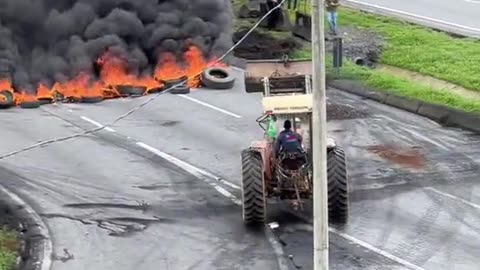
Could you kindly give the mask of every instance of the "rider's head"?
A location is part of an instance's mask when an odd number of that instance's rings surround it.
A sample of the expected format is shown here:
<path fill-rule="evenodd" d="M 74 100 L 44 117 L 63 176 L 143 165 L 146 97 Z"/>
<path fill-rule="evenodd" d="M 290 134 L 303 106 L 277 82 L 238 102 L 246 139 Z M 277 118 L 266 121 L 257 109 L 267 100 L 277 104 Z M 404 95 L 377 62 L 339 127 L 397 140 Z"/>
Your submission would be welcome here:
<path fill-rule="evenodd" d="M 284 129 L 286 130 L 290 130 L 292 126 L 291 121 L 289 120 L 285 120 L 284 125 Z"/>

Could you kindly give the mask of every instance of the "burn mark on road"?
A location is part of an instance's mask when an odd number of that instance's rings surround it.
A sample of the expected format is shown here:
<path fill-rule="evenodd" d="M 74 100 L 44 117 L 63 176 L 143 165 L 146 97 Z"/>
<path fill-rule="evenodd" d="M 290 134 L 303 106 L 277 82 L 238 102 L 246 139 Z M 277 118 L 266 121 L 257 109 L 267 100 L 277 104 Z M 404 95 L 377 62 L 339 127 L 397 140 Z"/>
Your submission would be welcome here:
<path fill-rule="evenodd" d="M 137 202 L 137 205 L 131 204 L 107 203 L 80 203 L 66 204 L 63 206 L 67 207 L 72 208 L 86 209 L 103 208 L 113 208 L 128 209 L 144 211 L 147 211 L 150 207 L 147 203 L 142 201 L 143 202 Z"/>
<path fill-rule="evenodd" d="M 406 167 L 415 169 L 419 169 L 424 167 L 426 161 L 424 155 L 418 147 L 405 148 L 401 148 L 396 146 L 386 145 L 377 145 L 368 147 L 368 151 L 377 155 L 382 158 L 399 165 Z"/>
<path fill-rule="evenodd" d="M 49 219 L 57 218 L 61 218 L 79 222 L 84 225 L 96 225 L 97 227 L 107 231 L 110 236 L 126 237 L 136 233 L 144 231 L 150 227 L 151 225 L 161 223 L 163 224 L 170 223 L 168 224 L 175 223 L 175 220 L 171 219 L 154 216 L 153 218 L 146 218 L 124 217 L 102 218 L 84 218 L 71 216 L 63 214 L 41 214 L 42 217 Z"/>
<path fill-rule="evenodd" d="M 169 127 L 174 126 L 180 123 L 180 121 L 166 120 L 168 121 L 162 121 L 160 122 L 160 126 L 167 127 Z"/>

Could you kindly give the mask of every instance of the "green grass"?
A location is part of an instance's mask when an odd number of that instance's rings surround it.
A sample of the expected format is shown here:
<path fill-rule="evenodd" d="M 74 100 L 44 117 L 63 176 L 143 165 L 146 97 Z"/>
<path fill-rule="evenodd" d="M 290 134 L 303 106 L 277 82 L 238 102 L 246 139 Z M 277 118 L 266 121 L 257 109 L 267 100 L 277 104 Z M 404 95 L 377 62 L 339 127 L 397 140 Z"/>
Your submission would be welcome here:
<path fill-rule="evenodd" d="M 417 72 L 459 85 L 471 90 L 480 91 L 480 40 L 467 38 L 458 38 L 452 37 L 445 33 L 440 32 L 424 27 L 404 22 L 394 19 L 342 7 L 339 11 L 339 26 L 353 26 L 374 32 L 384 37 L 386 44 L 381 59 L 382 63 Z"/>
<path fill-rule="evenodd" d="M 465 98 L 459 95 L 449 92 L 448 90 L 436 89 L 426 86 L 401 78 L 395 76 L 388 73 L 357 66 L 350 62 L 346 62 L 339 75 L 336 75 L 332 69 L 330 63 L 332 61 L 328 61 L 327 66 L 327 72 L 332 78 L 359 80 L 365 84 L 378 90 L 387 92 L 424 101 L 430 103 L 442 105 L 461 110 L 471 112 L 480 112 L 480 102 L 471 99 Z"/>
<path fill-rule="evenodd" d="M 17 257 L 16 246 L 16 233 L 6 230 L 0 228 L 0 270 L 10 270 L 14 265 Z"/>
<path fill-rule="evenodd" d="M 374 15 L 342 7 L 339 11 L 339 21 L 340 25 L 356 26 L 379 34 L 384 37 L 387 42 L 381 61 L 385 64 L 396 66 L 421 73 L 460 85 L 469 89 L 480 91 L 480 41 L 469 39 L 460 39 L 451 37 L 446 34 L 386 17 Z M 385 91 L 435 104 L 443 105 L 470 112 L 480 112 L 480 102 L 468 99 L 447 90 L 437 89 L 398 77 L 385 72 L 359 67 L 346 60 L 338 76 L 331 67 L 332 60 L 330 56 L 326 61 L 328 77 L 334 77 L 357 80 L 380 91 Z M 307 42 L 303 48 L 294 52 L 289 56 L 293 59 L 311 59 L 311 45 Z M 253 22 L 238 20 L 236 27 L 253 25 Z M 280 38 L 287 33 L 279 34 L 262 29 L 262 32 L 268 33 Z M 299 11 L 309 13 L 309 7 L 300 6 Z M 289 10 L 289 17 L 294 21 L 295 11 Z"/>

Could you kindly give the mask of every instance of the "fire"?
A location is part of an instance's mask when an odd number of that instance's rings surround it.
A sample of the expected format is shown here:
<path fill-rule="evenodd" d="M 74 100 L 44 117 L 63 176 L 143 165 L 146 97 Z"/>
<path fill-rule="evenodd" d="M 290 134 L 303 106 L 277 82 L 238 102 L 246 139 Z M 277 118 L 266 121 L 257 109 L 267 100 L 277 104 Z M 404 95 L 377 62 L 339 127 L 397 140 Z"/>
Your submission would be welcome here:
<path fill-rule="evenodd" d="M 99 79 L 95 79 L 90 73 L 80 73 L 72 79 L 67 81 L 57 82 L 50 88 L 43 84 L 39 84 L 36 90 L 36 94 L 28 94 L 25 90 L 15 94 L 10 79 L 0 79 L 0 90 L 6 90 L 12 93 L 15 99 L 17 106 L 23 102 L 27 102 L 39 100 L 53 100 L 56 95 L 60 94 L 64 99 L 80 101 L 81 97 L 92 97 L 117 98 L 121 96 L 115 86 L 124 85 L 147 87 L 146 95 L 154 90 L 162 87 L 162 81 L 166 81 L 175 80 L 184 77 L 188 78 L 188 87 L 193 88 L 200 86 L 200 74 L 206 68 L 212 66 L 225 66 L 227 65 L 213 61 L 208 62 L 199 48 L 191 45 L 180 60 L 173 53 L 163 53 L 159 55 L 157 65 L 153 73 L 149 76 L 139 76 L 129 71 L 127 60 L 115 55 L 108 50 L 100 56 L 96 62 L 100 70 L 99 75 Z M 5 95 L 0 95 L 0 101 L 4 101 L 7 99 Z"/>
<path fill-rule="evenodd" d="M 154 75 L 155 80 L 160 81 L 165 81 L 178 79 L 186 75 L 182 67 L 177 63 L 177 59 L 176 58 L 173 54 L 169 53 L 164 53 L 160 58 L 160 62 L 155 70 Z"/>
<path fill-rule="evenodd" d="M 26 102 L 36 102 L 37 100 L 36 96 L 32 94 L 27 93 L 24 91 L 23 91 L 19 93 L 15 93 L 15 101 L 16 105 L 19 105 Z"/>
<path fill-rule="evenodd" d="M 64 83 L 56 83 L 53 88 L 58 92 L 68 99 L 79 99 L 83 97 L 92 97 L 103 96 L 103 90 L 104 88 L 101 82 L 92 82 L 90 74 L 84 73 L 80 73 L 77 77 L 72 80 L 68 81 Z"/>
<path fill-rule="evenodd" d="M 200 85 L 200 75 L 203 69 L 204 69 L 208 66 L 208 62 L 204 58 L 203 54 L 199 48 L 195 46 L 190 46 L 183 56 L 183 58 L 181 62 L 186 63 L 184 67 L 178 64 L 177 60 L 173 54 L 167 53 L 162 54 L 160 58 L 159 64 L 156 69 L 153 77 L 157 80 L 163 80 L 165 81 L 178 79 L 184 76 L 188 77 L 188 86 L 192 88 L 199 87 Z"/>
<path fill-rule="evenodd" d="M 161 86 L 161 84 L 150 77 L 139 78 L 136 76 L 128 73 L 126 61 L 112 54 L 107 51 L 105 54 L 100 57 L 97 63 L 101 68 L 100 76 L 101 80 L 104 84 L 108 86 L 127 85 L 140 86 L 144 86 L 148 89 L 156 88 Z"/>
<path fill-rule="evenodd" d="M 6 79 L 2 79 L 1 81 L 0 79 L 0 91 L 3 90 L 7 90 L 13 93 L 13 91 L 10 80 Z"/>
<path fill-rule="evenodd" d="M 40 83 L 37 89 L 37 93 L 36 95 L 37 99 L 49 99 L 49 100 L 53 99 L 53 95 L 52 90 L 48 89 L 45 85 L 41 84 Z"/>

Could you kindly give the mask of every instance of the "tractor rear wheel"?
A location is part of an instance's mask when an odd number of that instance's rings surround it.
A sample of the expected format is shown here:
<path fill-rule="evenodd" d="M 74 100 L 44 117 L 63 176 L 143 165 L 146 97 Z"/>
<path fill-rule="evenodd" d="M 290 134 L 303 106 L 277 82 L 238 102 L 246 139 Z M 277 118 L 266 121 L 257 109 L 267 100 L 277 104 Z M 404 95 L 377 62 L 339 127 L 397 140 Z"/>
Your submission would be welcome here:
<path fill-rule="evenodd" d="M 328 184 L 328 200 L 329 220 L 334 224 L 345 224 L 348 219 L 349 196 L 348 193 L 348 183 L 346 163 L 345 154 L 343 150 L 336 148 L 338 149 L 332 149 L 328 154 L 327 164 Z"/>
<path fill-rule="evenodd" d="M 259 224 L 259 223 L 263 224 L 266 219 L 266 200 L 264 191 L 263 162 L 260 153 L 247 149 L 242 151 L 242 213 L 245 224 L 250 225 Z"/>

